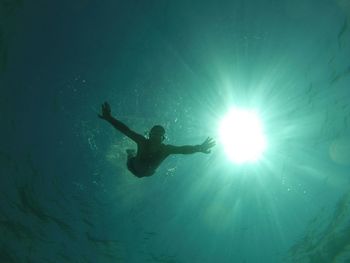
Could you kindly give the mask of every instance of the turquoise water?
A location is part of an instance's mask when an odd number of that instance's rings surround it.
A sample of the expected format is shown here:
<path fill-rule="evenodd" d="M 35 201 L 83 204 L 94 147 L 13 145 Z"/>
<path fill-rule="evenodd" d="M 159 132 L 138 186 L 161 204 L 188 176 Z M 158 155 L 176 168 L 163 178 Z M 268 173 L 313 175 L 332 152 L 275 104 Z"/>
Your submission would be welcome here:
<path fill-rule="evenodd" d="M 350 85 L 350 4 L 349 0 L 165 1 L 110 1 L 76 0 L 50 1 L 0 0 L 0 176 L 0 262 L 92 262 L 96 263 L 125 262 L 129 263 L 156 262 L 178 263 L 235 262 L 249 263 L 308 262 L 316 263 L 350 262 L 350 173 Z M 201 154 L 172 156 L 163 163 L 154 176 L 140 179 L 127 172 L 125 150 L 135 145 L 96 116 L 104 100 L 110 103 L 113 115 L 141 134 L 145 134 L 155 124 L 162 124 L 167 130 L 166 144 L 200 144 L 209 135 L 218 141 L 210 155 Z M 240 165 L 229 162 L 218 134 L 219 121 L 232 106 L 255 109 L 261 116 L 268 142 L 267 148 L 260 162 Z"/>

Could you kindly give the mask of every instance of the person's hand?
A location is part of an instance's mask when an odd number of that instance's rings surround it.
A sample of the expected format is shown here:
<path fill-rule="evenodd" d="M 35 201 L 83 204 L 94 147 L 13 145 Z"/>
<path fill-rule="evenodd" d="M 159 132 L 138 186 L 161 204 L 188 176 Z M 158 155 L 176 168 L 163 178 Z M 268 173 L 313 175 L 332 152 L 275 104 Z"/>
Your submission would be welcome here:
<path fill-rule="evenodd" d="M 207 154 L 210 153 L 210 149 L 214 146 L 215 146 L 216 143 L 215 143 L 214 139 L 213 139 L 209 137 L 200 145 L 199 146 L 199 151 Z"/>
<path fill-rule="evenodd" d="M 101 119 L 105 119 L 106 120 L 110 118 L 111 118 L 111 110 L 110 105 L 106 102 L 105 101 L 102 105 L 102 114 L 98 114 L 98 115 Z"/>

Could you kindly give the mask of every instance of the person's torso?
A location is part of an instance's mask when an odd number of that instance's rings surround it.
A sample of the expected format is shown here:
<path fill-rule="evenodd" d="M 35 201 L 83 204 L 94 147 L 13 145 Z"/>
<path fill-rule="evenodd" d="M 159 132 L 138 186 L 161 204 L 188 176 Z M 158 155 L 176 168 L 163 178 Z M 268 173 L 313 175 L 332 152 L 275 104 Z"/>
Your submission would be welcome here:
<path fill-rule="evenodd" d="M 136 157 L 140 163 L 141 164 L 150 169 L 154 169 L 155 170 L 168 155 L 166 149 L 166 145 L 162 144 L 158 145 L 154 145 L 147 140 L 143 144 L 138 146 L 138 152 Z"/>

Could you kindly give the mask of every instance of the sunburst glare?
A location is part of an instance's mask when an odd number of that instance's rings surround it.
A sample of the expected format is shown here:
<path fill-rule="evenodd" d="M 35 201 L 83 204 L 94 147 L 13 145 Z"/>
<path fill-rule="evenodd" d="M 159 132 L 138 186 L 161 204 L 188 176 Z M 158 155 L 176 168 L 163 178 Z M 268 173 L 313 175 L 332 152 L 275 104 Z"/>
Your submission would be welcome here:
<path fill-rule="evenodd" d="M 266 137 L 263 130 L 262 124 L 256 112 L 249 110 L 234 108 L 232 108 L 221 121 L 219 129 L 220 140 L 229 159 L 238 164 L 242 163 L 258 161 L 261 157 L 267 146 Z"/>

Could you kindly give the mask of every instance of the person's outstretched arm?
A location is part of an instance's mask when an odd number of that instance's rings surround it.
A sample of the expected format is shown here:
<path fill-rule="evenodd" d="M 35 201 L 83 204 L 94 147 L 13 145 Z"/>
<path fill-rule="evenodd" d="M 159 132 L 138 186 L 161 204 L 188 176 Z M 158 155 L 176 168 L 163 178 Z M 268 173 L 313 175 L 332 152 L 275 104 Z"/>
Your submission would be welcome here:
<path fill-rule="evenodd" d="M 199 152 L 206 153 L 206 154 L 210 153 L 212 147 L 215 146 L 215 141 L 211 138 L 208 137 L 202 144 L 198 145 L 190 145 L 180 146 L 166 145 L 168 154 L 191 154 Z"/>
<path fill-rule="evenodd" d="M 102 114 L 98 114 L 99 117 L 107 121 L 119 131 L 137 143 L 140 143 L 144 141 L 145 139 L 143 136 L 133 131 L 123 123 L 120 121 L 114 118 L 111 114 L 111 110 L 110 106 L 106 101 L 103 105 L 102 103 Z"/>

